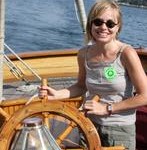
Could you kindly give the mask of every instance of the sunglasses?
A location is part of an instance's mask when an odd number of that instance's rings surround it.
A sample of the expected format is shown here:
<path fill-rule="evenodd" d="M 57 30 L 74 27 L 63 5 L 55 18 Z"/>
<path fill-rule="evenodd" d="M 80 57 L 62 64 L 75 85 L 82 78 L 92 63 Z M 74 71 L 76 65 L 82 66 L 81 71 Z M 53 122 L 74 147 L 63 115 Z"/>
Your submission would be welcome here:
<path fill-rule="evenodd" d="M 111 29 L 115 27 L 117 24 L 112 20 L 107 20 L 106 22 L 102 19 L 99 18 L 95 19 L 91 22 L 96 26 L 100 26 L 104 24 L 109 28 Z"/>

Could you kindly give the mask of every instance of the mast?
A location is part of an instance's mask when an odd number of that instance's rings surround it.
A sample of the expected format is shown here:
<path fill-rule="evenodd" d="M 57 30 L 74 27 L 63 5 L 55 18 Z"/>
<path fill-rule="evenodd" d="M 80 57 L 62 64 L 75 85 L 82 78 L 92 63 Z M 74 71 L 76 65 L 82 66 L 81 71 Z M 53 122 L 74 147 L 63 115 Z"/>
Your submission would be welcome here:
<path fill-rule="evenodd" d="M 87 18 L 85 9 L 84 2 L 83 0 L 75 0 L 75 2 L 78 14 L 80 19 L 80 23 L 83 31 L 84 37 L 84 43 L 87 44 L 86 32 L 86 28 Z"/>
<path fill-rule="evenodd" d="M 5 1 L 6 0 L 0 0 L 0 103 L 2 101 L 3 91 L 3 60 L 4 46 L 4 27 L 5 17 L 4 19 L 5 15 L 5 3 L 4 5 Z"/>

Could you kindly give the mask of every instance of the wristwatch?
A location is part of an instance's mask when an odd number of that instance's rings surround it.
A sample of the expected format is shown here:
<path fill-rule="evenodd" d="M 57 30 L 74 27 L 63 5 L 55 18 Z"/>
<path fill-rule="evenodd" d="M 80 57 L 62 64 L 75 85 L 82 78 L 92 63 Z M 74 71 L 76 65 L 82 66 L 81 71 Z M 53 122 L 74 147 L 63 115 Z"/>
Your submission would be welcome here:
<path fill-rule="evenodd" d="M 113 104 L 109 103 L 107 105 L 107 110 L 109 115 L 113 114 L 112 113 L 112 105 Z"/>

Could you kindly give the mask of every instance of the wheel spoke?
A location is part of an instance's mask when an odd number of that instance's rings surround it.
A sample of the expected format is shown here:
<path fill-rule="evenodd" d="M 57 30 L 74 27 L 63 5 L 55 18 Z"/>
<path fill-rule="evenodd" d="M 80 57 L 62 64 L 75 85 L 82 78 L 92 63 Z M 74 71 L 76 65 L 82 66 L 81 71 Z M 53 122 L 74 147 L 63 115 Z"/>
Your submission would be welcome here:
<path fill-rule="evenodd" d="M 62 142 L 68 135 L 73 129 L 73 128 L 77 126 L 72 120 L 70 123 L 64 131 L 60 134 L 56 140 L 59 145 L 62 143 Z"/>

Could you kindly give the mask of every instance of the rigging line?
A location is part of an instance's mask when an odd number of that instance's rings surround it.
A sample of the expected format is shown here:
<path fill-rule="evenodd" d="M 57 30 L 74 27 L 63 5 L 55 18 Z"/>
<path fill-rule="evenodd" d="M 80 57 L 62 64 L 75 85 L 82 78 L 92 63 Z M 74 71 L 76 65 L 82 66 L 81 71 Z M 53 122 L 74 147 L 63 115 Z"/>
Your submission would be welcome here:
<path fill-rule="evenodd" d="M 20 60 L 21 63 L 30 71 L 31 71 L 31 73 L 35 75 L 39 80 L 43 80 L 42 79 L 33 69 L 20 58 L 6 43 L 4 43 L 4 46 L 14 55 L 15 55 L 18 60 Z"/>
<path fill-rule="evenodd" d="M 28 84 L 27 78 L 26 80 L 24 77 L 24 73 L 20 70 L 22 69 L 20 69 L 9 59 L 7 55 L 4 54 L 4 63 L 9 67 L 12 74 L 18 79 L 20 79 L 24 81 Z"/>
<path fill-rule="evenodd" d="M 18 75 L 16 77 L 18 78 L 22 76 L 23 74 L 16 66 L 5 54 L 4 57 L 5 58 L 4 61 L 10 69 L 10 71 L 11 71 L 16 74 Z"/>
<path fill-rule="evenodd" d="M 77 6 L 75 0 L 74 2 L 75 9 L 76 15 L 76 17 L 79 23 L 80 23 L 80 19 L 79 19 Z"/>

